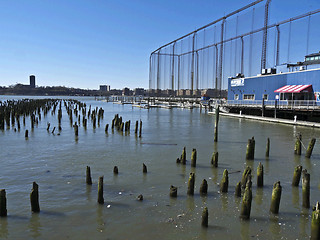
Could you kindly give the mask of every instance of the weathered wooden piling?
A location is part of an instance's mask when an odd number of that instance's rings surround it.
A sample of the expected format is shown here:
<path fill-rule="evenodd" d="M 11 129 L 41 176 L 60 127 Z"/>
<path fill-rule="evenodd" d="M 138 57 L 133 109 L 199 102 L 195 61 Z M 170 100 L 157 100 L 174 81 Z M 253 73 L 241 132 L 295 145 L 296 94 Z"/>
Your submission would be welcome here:
<path fill-rule="evenodd" d="M 92 185 L 91 171 L 89 166 L 87 166 L 86 169 L 86 182 L 88 185 Z"/>
<path fill-rule="evenodd" d="M 181 163 L 181 159 L 179 157 L 176 159 L 176 163 Z"/>
<path fill-rule="evenodd" d="M 269 157 L 270 147 L 270 140 L 271 139 L 267 138 L 266 150 L 265 157 L 268 158 Z"/>
<path fill-rule="evenodd" d="M 111 128 L 114 129 L 115 121 L 115 119 L 112 120 L 112 124 Z"/>
<path fill-rule="evenodd" d="M 143 162 L 143 173 L 147 173 L 147 167 Z"/>
<path fill-rule="evenodd" d="M 319 240 L 320 238 L 320 206 L 319 202 L 317 202 L 314 208 L 312 213 L 311 226 L 311 240 Z"/>
<path fill-rule="evenodd" d="M 212 165 L 217 168 L 218 166 L 218 154 L 219 156 L 218 152 L 214 152 L 212 155 L 211 162 Z"/>
<path fill-rule="evenodd" d="M 103 191 L 103 176 L 101 176 L 99 177 L 98 188 L 98 203 L 100 204 L 104 204 Z"/>
<path fill-rule="evenodd" d="M 190 173 L 188 183 L 188 187 L 187 194 L 190 195 L 194 195 L 194 191 L 195 179 L 195 175 L 192 171 L 192 173 Z"/>
<path fill-rule="evenodd" d="M 252 173 L 251 167 L 247 166 L 243 173 L 241 183 L 242 188 L 245 188 L 246 186 L 247 180 L 249 179 L 249 175 L 251 178 L 251 171 Z"/>
<path fill-rule="evenodd" d="M 293 186 L 299 186 L 300 179 L 301 177 L 302 167 L 303 166 L 299 165 L 295 167 L 293 176 L 292 185 Z"/>
<path fill-rule="evenodd" d="M 7 216 L 7 206 L 6 193 L 5 189 L 1 189 L 0 192 L 0 217 L 4 217 Z"/>
<path fill-rule="evenodd" d="M 47 131 L 49 131 L 50 127 L 50 123 L 47 123 Z"/>
<path fill-rule="evenodd" d="M 74 126 L 75 134 L 75 136 L 78 137 L 78 125 L 76 123 Z"/>
<path fill-rule="evenodd" d="M 52 134 L 54 134 L 56 127 L 54 127 L 52 131 Z"/>
<path fill-rule="evenodd" d="M 263 180 L 264 176 L 264 171 L 263 166 L 260 161 L 259 164 L 257 168 L 257 187 L 263 187 L 264 181 L 263 182 L 264 178 Z"/>
<path fill-rule="evenodd" d="M 105 129 L 105 133 L 108 133 L 108 130 L 109 124 L 106 124 Z"/>
<path fill-rule="evenodd" d="M 139 123 L 140 122 L 136 121 L 135 128 L 135 134 L 139 133 L 138 132 L 138 127 Z"/>
<path fill-rule="evenodd" d="M 238 182 L 235 188 L 235 196 L 237 197 L 241 197 L 241 182 Z"/>
<path fill-rule="evenodd" d="M 240 218 L 244 219 L 246 220 L 250 218 L 251 209 L 252 197 L 252 191 L 251 187 L 252 183 L 250 178 L 249 177 L 249 181 L 247 181 L 243 197 L 242 201 L 241 210 Z"/>
<path fill-rule="evenodd" d="M 141 138 L 142 130 L 142 121 L 140 119 L 140 125 L 139 134 L 139 138 Z"/>
<path fill-rule="evenodd" d="M 121 122 L 120 127 L 120 131 L 123 132 L 124 126 L 124 122 Z"/>
<path fill-rule="evenodd" d="M 279 209 L 281 197 L 282 188 L 280 184 L 280 180 L 273 185 L 272 197 L 271 200 L 270 212 L 274 213 L 272 214 L 277 214 L 279 213 Z"/>
<path fill-rule="evenodd" d="M 306 208 L 310 208 L 310 175 L 305 168 L 302 172 L 302 206 Z"/>
<path fill-rule="evenodd" d="M 176 187 L 172 185 L 170 187 L 170 197 L 175 197 L 176 199 L 177 195 L 177 187 Z"/>
<path fill-rule="evenodd" d="M 219 114 L 219 105 L 217 105 L 215 109 L 215 121 L 214 136 L 214 142 L 218 142 L 218 130 Z"/>
<path fill-rule="evenodd" d="M 196 149 L 193 149 L 191 155 L 191 167 L 196 167 L 197 153 Z"/>
<path fill-rule="evenodd" d="M 30 194 L 31 210 L 31 211 L 35 213 L 40 212 L 39 200 L 39 196 L 38 185 L 36 182 L 33 182 L 33 186 L 32 190 Z"/>
<path fill-rule="evenodd" d="M 201 225 L 204 227 L 208 227 L 208 208 L 206 207 L 204 207 L 202 214 L 202 218 Z"/>
<path fill-rule="evenodd" d="M 224 193 L 228 192 L 228 185 L 229 181 L 228 176 L 228 172 L 226 168 L 223 173 L 223 175 L 222 179 L 220 183 L 220 192 Z"/>
<path fill-rule="evenodd" d="M 141 193 L 137 198 L 138 201 L 143 201 L 143 195 Z"/>
<path fill-rule="evenodd" d="M 301 136 L 300 132 L 296 138 L 295 146 L 294 149 L 294 153 L 297 155 L 301 155 L 301 148 L 302 134 Z"/>
<path fill-rule="evenodd" d="M 114 174 L 118 174 L 118 167 L 116 166 L 114 166 L 113 172 Z"/>
<path fill-rule="evenodd" d="M 253 136 L 251 139 L 248 139 L 246 154 L 246 159 L 249 160 L 254 160 L 255 145 L 255 141 Z"/>
<path fill-rule="evenodd" d="M 28 138 L 28 130 L 25 130 L 25 138 Z"/>
<path fill-rule="evenodd" d="M 200 195 L 205 196 L 203 195 L 207 195 L 208 185 L 206 179 L 203 179 L 202 184 L 201 182 L 199 193 L 200 191 Z"/>
<path fill-rule="evenodd" d="M 310 158 L 315 144 L 316 140 L 315 138 L 312 138 L 309 143 L 305 156 L 306 158 Z"/>
<path fill-rule="evenodd" d="M 184 147 L 182 152 L 181 159 L 182 164 L 184 164 L 185 166 L 186 162 L 186 147 Z"/>

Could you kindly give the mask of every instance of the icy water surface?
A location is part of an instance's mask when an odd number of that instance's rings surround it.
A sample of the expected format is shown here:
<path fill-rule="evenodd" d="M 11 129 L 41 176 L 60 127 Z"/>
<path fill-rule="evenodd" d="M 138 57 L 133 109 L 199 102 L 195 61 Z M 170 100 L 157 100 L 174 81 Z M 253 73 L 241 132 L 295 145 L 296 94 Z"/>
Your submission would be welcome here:
<path fill-rule="evenodd" d="M 298 132 L 302 133 L 303 143 L 306 147 L 312 137 L 319 138 L 319 129 L 272 124 L 231 118 L 220 116 L 218 144 L 213 142 L 214 117 L 198 109 L 144 109 L 134 108 L 130 105 L 121 105 L 97 101 L 92 98 L 76 98 L 93 107 L 102 107 L 105 111 L 100 127 L 93 129 L 90 119 L 86 130 L 80 125 L 78 141 L 76 140 L 66 112 L 63 107 L 62 127 L 61 136 L 47 131 L 47 122 L 51 122 L 51 128 L 58 125 L 57 116 L 50 113 L 31 131 L 30 118 L 27 118 L 26 125 L 16 132 L 11 128 L 0 133 L 0 155 L 1 163 L 0 188 L 6 188 L 8 217 L 0 219 L 0 239 L 160 239 L 309 239 L 312 209 L 302 209 L 301 184 L 297 189 L 291 186 L 294 167 L 300 163 L 311 174 L 311 206 L 320 200 L 320 192 L 318 186 L 320 182 L 319 165 L 320 156 L 319 141 L 315 146 L 311 159 L 304 159 L 305 148 L 301 157 L 293 154 L 295 136 Z M 248 164 L 253 170 L 253 197 L 250 221 L 239 220 L 241 199 L 234 196 L 235 185 L 241 180 L 242 171 Z M 281 181 L 282 192 L 279 215 L 269 213 L 272 187 L 276 181 Z M 132 120 L 130 134 L 122 134 L 117 131 L 111 132 L 111 121 L 116 113 L 122 116 L 124 121 Z M 29 197 L 33 180 L 39 184 L 40 203 L 41 213 L 31 214 Z M 255 161 L 246 161 L 245 156 L 247 140 L 254 135 L 256 142 Z M 224 169 L 229 170 L 229 192 L 225 194 L 219 193 L 219 185 Z M 256 188 L 256 170 L 260 161 L 264 166 L 264 186 L 261 190 Z M 104 176 L 104 205 L 97 204 L 97 185 L 99 176 Z M 195 193 L 193 197 L 187 195 L 187 183 L 190 171 L 196 174 Z M 209 225 L 207 229 L 201 227 L 201 214 L 204 206 L 209 208 Z M 176 164 L 176 158 L 180 156 L 184 145 L 187 150 L 187 166 Z M 204 178 L 208 181 L 208 196 L 202 198 L 199 193 L 200 184 Z M 134 131 L 135 121 L 141 119 L 143 123 L 142 138 L 136 137 Z M 219 165 L 217 169 L 209 165 L 213 151 L 219 151 Z M 93 186 L 87 186 L 85 182 L 86 166 L 90 166 L 93 180 Z M 191 150 L 197 148 L 197 168 L 190 168 Z M 178 187 L 178 196 L 175 200 L 169 197 L 170 184 Z M 271 140 L 270 159 L 265 159 L 265 147 L 268 136 Z M 142 174 L 142 163 L 147 164 L 148 174 Z M 113 166 L 118 166 L 119 174 L 115 176 L 113 172 Z M 25 129 L 29 129 L 29 139 L 25 140 L 24 135 Z M 135 199 L 141 193 L 145 199 L 140 202 Z M 107 135 L 104 130 L 106 123 L 110 125 Z M 0 100 L 9 98 L 1 95 Z"/>

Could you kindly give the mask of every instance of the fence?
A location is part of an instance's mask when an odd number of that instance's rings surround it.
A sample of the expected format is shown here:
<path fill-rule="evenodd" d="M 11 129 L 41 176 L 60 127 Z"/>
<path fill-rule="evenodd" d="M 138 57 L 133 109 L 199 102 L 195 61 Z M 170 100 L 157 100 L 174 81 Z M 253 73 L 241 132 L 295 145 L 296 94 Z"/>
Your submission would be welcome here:
<path fill-rule="evenodd" d="M 278 109 L 300 109 L 313 110 L 317 109 L 320 110 L 320 102 L 318 102 L 314 100 L 277 100 L 277 103 L 275 103 L 275 100 L 270 100 L 266 101 L 258 100 L 227 100 L 223 105 L 231 107 L 262 107 L 262 103 L 263 104 L 267 107 L 272 107 L 273 109 L 276 105 Z"/>
<path fill-rule="evenodd" d="M 181 95 L 179 90 L 185 89 L 190 90 L 215 89 L 220 91 L 227 88 L 227 78 L 239 74 L 249 77 L 261 73 L 262 69 L 273 67 L 280 71 L 287 71 L 287 64 L 299 62 L 305 55 L 319 51 L 318 39 L 320 39 L 320 29 L 317 25 L 320 21 L 320 9 L 273 24 L 269 24 L 270 4 L 272 0 L 258 0 L 213 22 L 160 47 L 151 53 L 149 63 L 149 90 L 169 90 L 171 95 Z"/>

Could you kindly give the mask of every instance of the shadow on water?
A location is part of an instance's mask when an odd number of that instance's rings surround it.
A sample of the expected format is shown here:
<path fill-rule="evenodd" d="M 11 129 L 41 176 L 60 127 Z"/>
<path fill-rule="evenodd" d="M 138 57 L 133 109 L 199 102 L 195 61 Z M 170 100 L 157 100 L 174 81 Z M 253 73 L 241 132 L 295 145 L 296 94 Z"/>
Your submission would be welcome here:
<path fill-rule="evenodd" d="M 66 215 L 64 213 L 60 212 L 51 211 L 43 210 L 45 211 L 41 210 L 40 213 L 41 214 L 51 216 L 61 217 L 65 217 Z"/>
<path fill-rule="evenodd" d="M 8 238 L 8 223 L 7 218 L 0 218 L 0 239 Z"/>

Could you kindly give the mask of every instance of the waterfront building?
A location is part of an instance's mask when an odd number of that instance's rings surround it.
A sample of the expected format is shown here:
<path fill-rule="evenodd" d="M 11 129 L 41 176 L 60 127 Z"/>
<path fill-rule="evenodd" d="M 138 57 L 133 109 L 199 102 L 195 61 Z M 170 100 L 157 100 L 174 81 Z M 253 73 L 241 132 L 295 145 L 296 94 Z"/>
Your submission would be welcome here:
<path fill-rule="evenodd" d="M 34 75 L 30 75 L 29 77 L 30 81 L 30 88 L 35 88 L 35 76 Z"/>
<path fill-rule="evenodd" d="M 110 91 L 110 85 L 100 85 L 100 87 L 99 85 L 100 89 L 99 87 L 100 91 Z"/>

